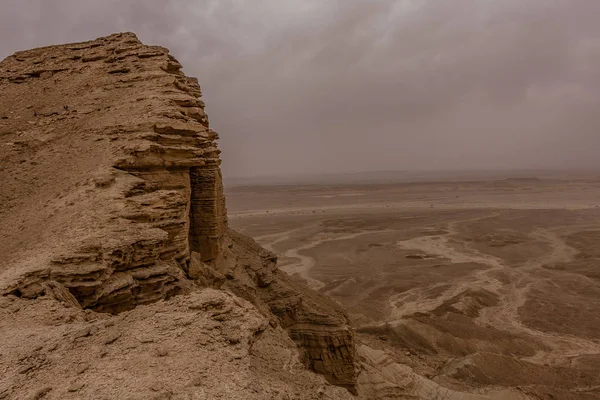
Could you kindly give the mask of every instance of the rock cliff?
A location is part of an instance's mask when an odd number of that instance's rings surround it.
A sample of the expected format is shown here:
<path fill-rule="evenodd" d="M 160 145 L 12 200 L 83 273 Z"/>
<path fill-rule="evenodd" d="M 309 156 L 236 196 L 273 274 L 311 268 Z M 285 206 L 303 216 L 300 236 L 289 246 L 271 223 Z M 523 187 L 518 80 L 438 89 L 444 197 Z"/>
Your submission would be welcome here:
<path fill-rule="evenodd" d="M 264 315 L 274 315 L 279 323 L 286 329 L 290 336 L 303 350 L 302 359 L 309 368 L 325 376 L 329 382 L 346 388 L 356 394 L 356 381 L 354 360 L 355 354 L 353 333 L 344 309 L 332 300 L 293 282 L 281 271 L 277 268 L 274 255 L 262 248 L 251 239 L 229 230 L 230 250 L 235 259 L 234 269 L 223 287 L 244 298 L 261 308 L 266 308 Z"/>
<path fill-rule="evenodd" d="M 183 74 L 181 65 L 163 47 L 143 45 L 132 33 L 122 33 L 83 43 L 47 47 L 17 53 L 0 63 L 0 147 L 2 183 L 0 190 L 0 239 L 4 247 L 0 259 L 0 294 L 17 302 L 56 299 L 83 316 L 81 309 L 113 314 L 145 315 L 136 307 L 182 295 L 176 302 L 161 303 L 165 307 L 194 309 L 199 289 L 210 286 L 214 289 L 204 311 L 231 303 L 246 310 L 239 315 L 257 312 L 259 322 L 249 328 L 241 317 L 241 336 L 248 350 L 258 337 L 280 338 L 284 329 L 300 350 L 300 360 L 310 369 L 323 375 L 329 382 L 356 393 L 353 333 L 345 313 L 336 303 L 289 280 L 276 267 L 276 257 L 260 247 L 255 242 L 228 229 L 216 133 L 210 129 L 198 81 Z"/>

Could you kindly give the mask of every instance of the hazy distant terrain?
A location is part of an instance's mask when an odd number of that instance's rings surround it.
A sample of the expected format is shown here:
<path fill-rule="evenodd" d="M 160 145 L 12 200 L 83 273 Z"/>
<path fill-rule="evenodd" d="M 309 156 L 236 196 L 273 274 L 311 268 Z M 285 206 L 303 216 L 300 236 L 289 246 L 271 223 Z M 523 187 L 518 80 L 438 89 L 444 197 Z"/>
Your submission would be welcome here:
<path fill-rule="evenodd" d="M 395 171 L 376 171 L 330 174 L 311 174 L 258 176 L 246 177 L 240 176 L 224 177 L 225 184 L 230 187 L 266 185 L 270 186 L 277 185 L 287 186 L 292 185 L 312 185 L 316 184 L 337 185 L 344 184 L 351 185 L 364 184 L 371 185 L 376 184 L 441 182 L 459 182 L 464 181 L 477 182 L 495 180 L 527 179 L 566 180 L 593 180 L 600 175 L 600 171 L 592 170 L 506 170 L 427 170 Z"/>
<path fill-rule="evenodd" d="M 521 392 L 546 398 L 577 399 L 600 398 L 600 231 L 600 175 L 510 174 L 482 180 L 464 178 L 370 185 L 360 183 L 230 187 L 227 197 L 231 225 L 278 254 L 281 269 L 337 300 L 349 310 L 363 342 L 394 355 L 396 361 L 414 368 L 416 372 L 452 388 L 470 391 L 493 387 L 520 388 Z"/>

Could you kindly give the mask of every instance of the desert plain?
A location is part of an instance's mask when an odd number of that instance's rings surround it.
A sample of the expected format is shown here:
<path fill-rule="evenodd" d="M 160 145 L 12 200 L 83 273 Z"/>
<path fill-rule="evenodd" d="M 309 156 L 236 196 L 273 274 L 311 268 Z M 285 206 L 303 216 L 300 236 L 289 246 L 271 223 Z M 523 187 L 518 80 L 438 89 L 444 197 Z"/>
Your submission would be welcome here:
<path fill-rule="evenodd" d="M 547 174 L 542 177 L 506 174 L 466 179 L 462 177 L 370 183 L 365 182 L 280 184 L 237 184 L 227 186 L 229 220 L 231 227 L 250 236 L 278 256 L 279 267 L 294 278 L 335 299 L 348 310 L 361 342 L 390 356 L 396 363 L 412 367 L 415 372 L 444 386 L 473 393 L 510 387 L 512 397 L 518 392 L 526 396 L 562 399 L 600 399 L 600 184 L 599 174 Z"/>

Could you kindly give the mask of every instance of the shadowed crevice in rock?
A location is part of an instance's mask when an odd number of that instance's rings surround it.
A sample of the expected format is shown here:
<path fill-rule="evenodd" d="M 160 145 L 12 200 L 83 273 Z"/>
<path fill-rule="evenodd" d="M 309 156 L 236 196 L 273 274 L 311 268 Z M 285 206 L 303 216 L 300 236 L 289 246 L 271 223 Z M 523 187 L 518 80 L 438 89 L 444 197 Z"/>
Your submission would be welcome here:
<path fill-rule="evenodd" d="M 199 253 L 202 261 L 216 268 L 221 250 L 223 231 L 226 226 L 226 214 L 221 173 L 217 165 L 211 167 L 200 167 L 190 169 L 190 175 L 191 195 L 189 220 L 190 224 L 189 240 L 190 244 L 190 251 Z"/>

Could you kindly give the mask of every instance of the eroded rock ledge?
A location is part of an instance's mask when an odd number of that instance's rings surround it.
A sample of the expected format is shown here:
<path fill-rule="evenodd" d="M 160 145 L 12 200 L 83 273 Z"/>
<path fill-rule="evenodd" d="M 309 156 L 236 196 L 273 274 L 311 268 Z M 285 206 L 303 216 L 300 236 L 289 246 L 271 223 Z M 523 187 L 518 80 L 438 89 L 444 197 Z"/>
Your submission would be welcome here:
<path fill-rule="evenodd" d="M 0 294 L 31 299 L 46 295 L 79 307 L 114 314 L 195 290 L 198 285 L 225 289 L 251 302 L 274 326 L 281 325 L 302 350 L 304 364 L 333 383 L 355 392 L 354 341 L 346 314 L 336 303 L 290 281 L 276 266 L 276 258 L 249 239 L 228 229 L 216 133 L 210 129 L 198 80 L 185 76 L 179 63 L 163 47 L 143 45 L 133 33 L 122 33 L 83 43 L 42 48 L 17 53 L 0 63 L 0 139 L 5 183 L 0 190 L 0 223 L 8 229 L 0 236 L 6 248 L 0 259 Z M 25 214 L 26 220 L 16 220 Z"/>

